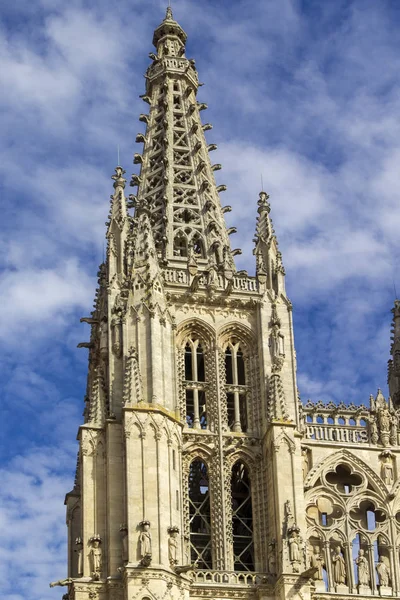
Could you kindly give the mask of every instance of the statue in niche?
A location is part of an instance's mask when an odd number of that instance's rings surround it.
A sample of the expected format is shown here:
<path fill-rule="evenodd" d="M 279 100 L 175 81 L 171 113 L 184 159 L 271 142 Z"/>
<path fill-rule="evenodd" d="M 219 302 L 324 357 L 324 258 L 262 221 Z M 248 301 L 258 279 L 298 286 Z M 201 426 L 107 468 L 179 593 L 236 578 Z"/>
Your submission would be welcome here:
<path fill-rule="evenodd" d="M 310 463 L 309 449 L 303 449 L 302 452 L 302 466 L 303 479 L 304 481 L 307 476 L 309 471 Z"/>
<path fill-rule="evenodd" d="M 289 533 L 289 529 L 294 523 L 294 518 L 293 514 L 292 507 L 290 500 L 287 500 L 284 505 L 285 519 L 287 530 Z"/>
<path fill-rule="evenodd" d="M 298 573 L 301 560 L 301 548 L 302 540 L 299 534 L 299 527 L 294 526 L 288 530 L 289 537 L 288 538 L 289 555 L 289 559 L 292 565 L 293 571 L 294 573 Z"/>
<path fill-rule="evenodd" d="M 173 569 L 178 563 L 177 554 L 178 556 L 178 540 L 179 528 L 175 526 L 172 526 L 167 529 L 169 535 L 168 544 L 168 556 L 170 565 Z"/>
<path fill-rule="evenodd" d="M 138 524 L 143 529 L 139 535 L 140 553 L 141 559 L 140 563 L 144 566 L 148 566 L 151 564 L 152 552 L 152 542 L 150 530 L 150 523 L 147 519 Z"/>
<path fill-rule="evenodd" d="M 376 569 L 380 586 L 385 587 L 389 586 L 390 580 L 390 570 L 388 566 L 385 561 L 383 556 L 379 556 L 379 560 L 376 566 Z"/>
<path fill-rule="evenodd" d="M 344 558 L 341 551 L 341 547 L 338 545 L 335 550 L 332 556 L 333 570 L 333 577 L 335 584 L 340 585 L 346 583 L 346 567 Z"/>
<path fill-rule="evenodd" d="M 392 485 L 394 480 L 393 467 L 393 463 L 391 454 L 387 451 L 382 453 L 381 458 L 382 456 L 381 476 L 383 480 L 386 485 Z"/>
<path fill-rule="evenodd" d="M 101 578 L 102 570 L 102 559 L 101 538 L 98 534 L 90 538 L 89 542 L 91 546 L 90 554 L 92 578 L 95 580 L 99 580 Z"/>
<path fill-rule="evenodd" d="M 128 530 L 127 525 L 121 523 L 120 528 L 121 535 L 122 541 L 122 559 L 123 563 L 129 562 L 128 561 L 129 556 L 128 551 Z"/>
<path fill-rule="evenodd" d="M 268 545 L 268 565 L 269 573 L 273 575 L 277 575 L 276 554 L 276 540 L 272 539 L 270 543 Z"/>
<path fill-rule="evenodd" d="M 289 546 L 289 553 L 290 561 L 292 562 L 296 562 L 300 561 L 300 552 L 299 537 L 297 532 L 293 530 L 290 534 L 288 542 Z"/>
<path fill-rule="evenodd" d="M 313 577 L 314 580 L 323 580 L 323 574 L 324 560 L 319 547 L 317 546 L 313 546 L 312 553 L 310 557 L 310 567 L 317 569 Z"/>
<path fill-rule="evenodd" d="M 121 318 L 113 318 L 111 322 L 112 334 L 112 351 L 117 357 L 121 356 L 122 347 L 121 342 Z"/>
<path fill-rule="evenodd" d="M 363 549 L 359 549 L 358 556 L 355 560 L 357 566 L 357 570 L 358 578 L 359 585 L 369 586 L 370 582 L 370 578 L 368 561 L 366 557 Z"/>
<path fill-rule="evenodd" d="M 81 538 L 77 537 L 75 541 L 75 543 L 76 549 L 73 551 L 77 553 L 77 569 L 78 577 L 82 577 L 83 575 L 83 543 Z"/>

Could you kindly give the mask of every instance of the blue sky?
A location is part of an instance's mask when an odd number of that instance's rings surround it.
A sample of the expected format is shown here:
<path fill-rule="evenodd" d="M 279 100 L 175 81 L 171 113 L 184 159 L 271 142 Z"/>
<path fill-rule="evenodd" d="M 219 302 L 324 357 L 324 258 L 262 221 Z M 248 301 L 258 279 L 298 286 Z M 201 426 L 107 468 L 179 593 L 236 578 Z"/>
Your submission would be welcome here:
<path fill-rule="evenodd" d="M 237 266 L 254 273 L 252 244 L 261 174 L 271 198 L 272 214 L 286 269 L 288 294 L 293 302 L 299 385 L 303 399 L 366 402 L 379 385 L 386 392 L 386 366 L 389 355 L 390 309 L 394 300 L 393 279 L 400 290 L 399 261 L 400 115 L 400 3 L 387 0 L 241 0 L 173 0 L 174 15 L 188 33 L 188 57 L 195 57 L 202 82 L 199 98 L 210 106 L 202 118 L 215 126 L 206 136 L 220 148 L 212 157 L 224 166 L 217 179 L 229 187 L 222 200 L 234 206 L 228 224 L 239 226 L 232 245 L 244 249 Z M 163 17 L 166 3 L 158 0 L 69 0 L 19 0 L 2 5 L 0 31 L 1 196 L 3 232 L 1 241 L 0 302 L 1 395 L 2 403 L 0 517 L 0 589 L 3 600 L 48 600 L 62 596 L 60 588 L 49 590 L 48 582 L 66 575 L 64 494 L 72 487 L 77 447 L 75 437 L 83 408 L 87 355 L 76 343 L 88 340 L 89 330 L 78 318 L 89 314 L 95 294 L 97 265 L 102 261 L 106 218 L 119 145 L 122 165 L 131 173 L 136 133 L 144 129 L 137 117 L 145 108 L 138 96 L 144 91 L 144 74 L 153 31 Z"/>

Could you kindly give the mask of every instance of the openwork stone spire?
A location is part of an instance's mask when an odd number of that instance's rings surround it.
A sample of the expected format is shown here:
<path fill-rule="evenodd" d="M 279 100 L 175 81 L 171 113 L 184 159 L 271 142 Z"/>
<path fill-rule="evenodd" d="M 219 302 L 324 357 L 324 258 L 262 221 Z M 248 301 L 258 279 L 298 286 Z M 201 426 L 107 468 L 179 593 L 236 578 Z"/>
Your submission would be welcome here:
<path fill-rule="evenodd" d="M 150 114 L 142 114 L 139 119 L 146 124 L 146 132 L 138 134 L 136 141 L 143 144 L 143 154 L 135 154 L 134 163 L 140 165 L 140 175 L 134 174 L 130 185 L 138 187 L 137 194 L 130 199 L 136 209 L 135 215 L 138 219 L 144 210 L 148 210 L 158 256 L 164 264 L 180 266 L 193 255 L 195 260 L 203 260 L 215 265 L 218 270 L 228 275 L 236 271 L 230 247 L 229 236 L 235 229 L 227 230 L 219 198 L 219 192 L 224 191 L 226 186 L 216 186 L 213 171 L 220 169 L 220 165 L 211 165 L 208 153 L 216 149 L 215 144 L 207 144 L 204 134 L 212 125 L 201 123 L 200 112 L 207 108 L 206 104 L 197 102 L 196 98 L 199 82 L 194 60 L 187 59 L 185 55 L 186 34 L 173 17 L 170 7 L 164 20 L 154 33 L 153 42 L 156 48 L 156 54 L 150 52 L 152 63 L 146 72 L 146 94 L 141 98 L 150 105 Z"/>
<path fill-rule="evenodd" d="M 389 360 L 388 367 L 388 376 L 389 392 L 395 407 L 400 408 L 400 300 L 396 299 L 394 303 L 394 307 L 392 310 L 393 316 L 392 329 L 391 333 L 393 334 L 392 338 L 391 351 L 392 358 Z"/>

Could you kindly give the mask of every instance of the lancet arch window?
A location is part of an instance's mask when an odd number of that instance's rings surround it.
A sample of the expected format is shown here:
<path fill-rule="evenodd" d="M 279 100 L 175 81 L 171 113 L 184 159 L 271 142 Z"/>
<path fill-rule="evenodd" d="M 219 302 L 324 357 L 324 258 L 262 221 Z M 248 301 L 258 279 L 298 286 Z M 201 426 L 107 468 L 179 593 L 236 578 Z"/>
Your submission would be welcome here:
<path fill-rule="evenodd" d="M 239 341 L 233 340 L 228 343 L 225 352 L 225 378 L 226 384 L 225 388 L 227 403 L 228 426 L 231 431 L 240 432 L 246 432 L 248 428 L 247 394 L 245 361 L 243 352 Z"/>
<path fill-rule="evenodd" d="M 246 465 L 241 461 L 237 461 L 233 466 L 231 476 L 232 525 L 233 539 L 234 571 L 255 571 L 253 532 L 253 520 L 252 505 L 251 484 L 249 471 Z"/>
<path fill-rule="evenodd" d="M 189 521 L 190 543 L 190 555 L 192 563 L 197 563 L 198 569 L 212 569 L 212 548 L 211 525 L 211 508 L 209 478 L 207 464 L 202 460 L 197 458 L 190 465 L 188 482 L 189 496 Z"/>
<path fill-rule="evenodd" d="M 203 346 L 201 342 L 198 338 L 190 338 L 187 342 L 184 349 L 185 367 L 185 382 L 186 404 L 186 425 L 191 428 L 198 429 L 207 429 L 207 423 L 205 369 L 205 359 Z"/>
<path fill-rule="evenodd" d="M 187 257 L 188 255 L 188 242 L 186 236 L 182 232 L 178 232 L 174 239 L 174 243 L 173 252 L 175 257 Z"/>

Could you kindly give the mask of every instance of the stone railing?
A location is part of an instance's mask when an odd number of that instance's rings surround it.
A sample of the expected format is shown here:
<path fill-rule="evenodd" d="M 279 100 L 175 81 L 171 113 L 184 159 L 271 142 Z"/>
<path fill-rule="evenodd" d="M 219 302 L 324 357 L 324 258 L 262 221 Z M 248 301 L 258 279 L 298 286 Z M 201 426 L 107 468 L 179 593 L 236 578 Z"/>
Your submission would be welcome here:
<path fill-rule="evenodd" d="M 244 572 L 224 571 L 200 570 L 195 570 L 193 573 L 193 583 L 201 585 L 207 584 L 226 585 L 254 586 L 263 583 L 267 583 L 267 575 L 259 573 L 243 571 Z"/>
<path fill-rule="evenodd" d="M 342 402 L 336 405 L 332 402 L 325 404 L 321 401 L 316 403 L 309 401 L 302 407 L 304 432 L 306 439 L 331 443 L 346 443 L 380 445 L 385 447 L 400 445 L 400 411 L 393 408 L 389 399 L 387 403 L 379 389 L 376 399 L 371 397 L 370 402 L 370 409 L 364 405 L 346 404 Z"/>

